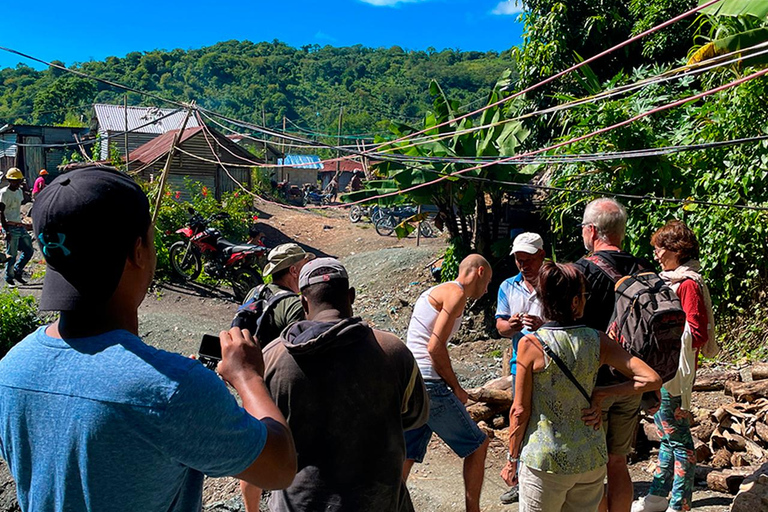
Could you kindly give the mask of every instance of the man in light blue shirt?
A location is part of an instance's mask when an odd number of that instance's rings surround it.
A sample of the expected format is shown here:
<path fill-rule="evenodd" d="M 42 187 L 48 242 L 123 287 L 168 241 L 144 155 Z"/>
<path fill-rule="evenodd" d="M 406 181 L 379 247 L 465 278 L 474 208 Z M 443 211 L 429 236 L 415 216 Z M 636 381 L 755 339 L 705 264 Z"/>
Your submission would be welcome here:
<path fill-rule="evenodd" d="M 247 332 L 236 329 L 221 333 L 222 359 L 216 371 L 239 392 L 244 405 L 240 408 L 222 380 L 195 360 L 146 346 L 138 336 L 138 309 L 152 280 L 156 260 L 147 197 L 131 179 L 115 170 L 92 167 L 61 175 L 40 193 L 32 211 L 36 237 L 48 262 L 40 309 L 60 312 L 59 320 L 32 333 L 0 360 L 0 452 L 15 479 L 19 504 L 24 512 L 51 511 L 199 511 L 202 507 L 203 477 L 232 475 L 259 486 L 274 489 L 289 486 L 296 471 L 296 456 L 291 435 L 283 416 L 271 400 L 263 381 L 264 364 L 259 346 Z"/>
<path fill-rule="evenodd" d="M 535 291 L 539 270 L 545 258 L 545 253 L 541 236 L 535 233 L 526 232 L 519 235 L 515 238 L 511 252 L 520 273 L 513 277 L 505 280 L 499 287 L 496 316 L 496 328 L 501 336 L 511 338 L 512 342 L 511 372 L 512 376 L 512 393 L 514 397 L 517 346 L 520 339 L 536 330 L 543 324 L 542 313 L 542 308 Z M 512 503 L 517 501 L 518 493 L 517 487 L 513 487 L 501 496 L 501 502 L 506 503 Z"/>

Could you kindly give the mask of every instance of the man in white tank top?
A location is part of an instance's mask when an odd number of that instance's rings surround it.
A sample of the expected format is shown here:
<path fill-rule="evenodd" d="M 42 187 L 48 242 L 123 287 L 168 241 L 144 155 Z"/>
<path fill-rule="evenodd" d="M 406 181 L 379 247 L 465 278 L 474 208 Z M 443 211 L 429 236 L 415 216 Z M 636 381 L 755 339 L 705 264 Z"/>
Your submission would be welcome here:
<path fill-rule="evenodd" d="M 424 292 L 416 302 L 407 333 L 407 345 L 414 355 L 429 393 L 430 401 L 430 415 L 427 424 L 419 428 L 405 433 L 407 452 L 403 475 L 406 480 L 414 463 L 423 461 L 433 431 L 464 461 L 465 499 L 467 512 L 479 512 L 480 495 L 484 476 L 484 466 L 489 440 L 471 419 L 464 406 L 469 396 L 460 385 L 451 364 L 447 344 L 459 328 L 468 298 L 478 299 L 486 293 L 492 276 L 492 269 L 487 260 L 480 255 L 471 254 L 460 263 L 458 280 L 436 286 Z"/>

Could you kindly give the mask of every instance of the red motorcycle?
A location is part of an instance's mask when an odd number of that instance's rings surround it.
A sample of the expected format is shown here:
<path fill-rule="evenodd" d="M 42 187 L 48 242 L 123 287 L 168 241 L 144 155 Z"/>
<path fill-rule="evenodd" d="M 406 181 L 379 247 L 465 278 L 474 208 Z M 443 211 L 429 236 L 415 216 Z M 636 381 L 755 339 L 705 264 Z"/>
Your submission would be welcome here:
<path fill-rule="evenodd" d="M 236 244 L 225 239 L 217 229 L 209 227 L 210 222 L 228 217 L 227 213 L 218 213 L 206 219 L 190 207 L 189 212 L 191 216 L 187 225 L 175 232 L 186 238 L 171 245 L 169 252 L 171 267 L 176 274 L 186 280 L 195 280 L 204 269 L 207 275 L 217 279 L 224 279 L 231 282 L 236 300 L 241 303 L 251 289 L 263 283 L 259 268 L 259 261 L 265 259 L 267 247 L 245 244 Z"/>

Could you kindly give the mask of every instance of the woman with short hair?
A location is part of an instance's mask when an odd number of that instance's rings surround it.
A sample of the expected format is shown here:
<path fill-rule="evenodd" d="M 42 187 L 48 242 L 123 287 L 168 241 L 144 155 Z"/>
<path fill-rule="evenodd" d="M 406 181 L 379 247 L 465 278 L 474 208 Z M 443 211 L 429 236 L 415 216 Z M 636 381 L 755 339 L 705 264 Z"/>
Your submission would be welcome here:
<path fill-rule="evenodd" d="M 679 297 L 686 316 L 686 323 L 682 339 L 682 347 L 678 371 L 674 378 L 663 385 L 661 392 L 661 405 L 653 417 L 661 438 L 659 461 L 648 495 L 634 502 L 631 512 L 655 512 L 689 510 L 692 499 L 696 458 L 690 427 L 691 398 L 698 354 L 701 350 L 711 358 L 718 352 L 714 329 L 714 322 L 710 294 L 700 272 L 701 266 L 698 260 L 699 244 L 693 231 L 680 220 L 671 220 L 652 235 L 651 242 L 654 248 L 654 259 L 662 266 L 660 276 L 669 284 Z"/>
<path fill-rule="evenodd" d="M 546 323 L 535 333 L 525 337 L 519 342 L 515 398 L 510 414 L 510 433 L 508 462 L 500 474 L 508 485 L 513 485 L 519 478 L 520 494 L 520 512 L 596 511 L 603 496 L 603 484 L 606 473 L 607 453 L 605 434 L 600 430 L 602 400 L 607 396 L 637 394 L 660 389 L 661 378 L 640 359 L 633 357 L 603 333 L 579 324 L 586 300 L 586 280 L 575 265 L 545 262 L 540 269 L 536 290 L 541 302 Z M 629 378 L 625 383 L 600 388 L 595 386 L 598 369 L 603 363 L 612 366 Z M 573 381 L 565 372 L 561 364 L 571 373 Z"/>

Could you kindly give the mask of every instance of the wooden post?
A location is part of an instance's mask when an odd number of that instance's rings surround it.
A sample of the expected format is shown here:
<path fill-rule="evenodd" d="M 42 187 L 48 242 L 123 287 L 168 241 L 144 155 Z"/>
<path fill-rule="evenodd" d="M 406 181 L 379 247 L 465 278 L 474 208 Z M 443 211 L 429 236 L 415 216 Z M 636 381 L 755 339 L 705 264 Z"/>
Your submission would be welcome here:
<path fill-rule="evenodd" d="M 124 107 L 125 129 L 124 139 L 125 157 L 125 171 L 128 172 L 129 168 L 129 157 L 128 134 L 129 129 L 128 124 L 127 99 L 127 92 L 124 96 Z"/>
<path fill-rule="evenodd" d="M 286 116 L 283 116 L 283 120 L 282 125 L 283 134 L 281 151 L 285 156 L 286 142 L 285 134 L 286 132 Z"/>
<path fill-rule="evenodd" d="M 341 137 L 342 123 L 343 113 L 344 107 L 342 106 L 339 113 L 337 135 L 337 146 L 341 146 Z M 340 182 L 339 173 L 340 175 L 340 161 L 339 159 L 341 155 L 340 150 L 341 149 L 337 149 L 336 155 L 337 159 L 336 164 L 336 172 L 337 182 Z"/>
<path fill-rule="evenodd" d="M 188 121 L 194 109 L 194 100 L 188 108 L 187 113 L 179 130 L 175 136 L 171 145 L 165 165 L 161 174 L 157 198 L 156 199 L 155 208 L 152 214 L 152 224 L 154 225 L 156 221 L 162 201 L 165 184 L 169 173 L 172 160 L 176 152 L 176 148 L 186 127 Z"/>
<path fill-rule="evenodd" d="M 420 235 L 421 229 L 421 223 L 422 223 L 421 219 L 420 219 L 417 224 L 417 241 L 416 246 L 419 247 L 420 243 L 420 239 L 421 233 Z M 419 215 L 420 217 L 422 206 L 418 205 L 417 211 L 417 215 Z"/>

